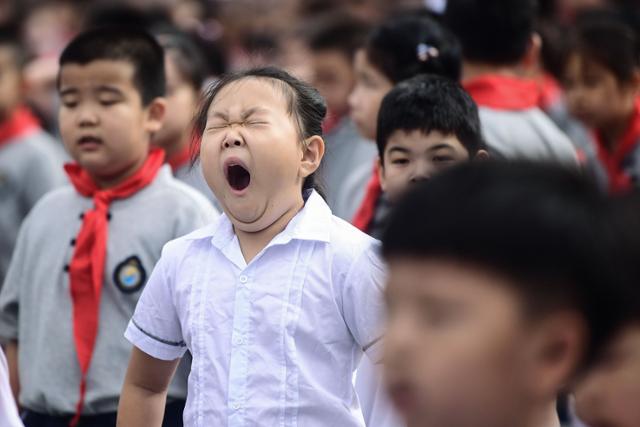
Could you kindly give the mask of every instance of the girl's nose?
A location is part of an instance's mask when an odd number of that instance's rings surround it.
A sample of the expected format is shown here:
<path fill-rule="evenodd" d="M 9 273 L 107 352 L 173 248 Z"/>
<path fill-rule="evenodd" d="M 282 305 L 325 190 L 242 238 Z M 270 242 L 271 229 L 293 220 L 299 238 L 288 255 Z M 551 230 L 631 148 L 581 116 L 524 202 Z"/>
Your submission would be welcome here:
<path fill-rule="evenodd" d="M 98 118 L 96 114 L 88 108 L 85 108 L 78 112 L 77 121 L 79 126 L 84 127 L 96 125 L 98 121 Z"/>
<path fill-rule="evenodd" d="M 233 137 L 226 137 L 223 143 L 224 148 L 230 148 L 234 146 L 239 147 L 245 144 L 244 143 L 243 141 L 240 137 L 236 136 L 231 136 Z"/>

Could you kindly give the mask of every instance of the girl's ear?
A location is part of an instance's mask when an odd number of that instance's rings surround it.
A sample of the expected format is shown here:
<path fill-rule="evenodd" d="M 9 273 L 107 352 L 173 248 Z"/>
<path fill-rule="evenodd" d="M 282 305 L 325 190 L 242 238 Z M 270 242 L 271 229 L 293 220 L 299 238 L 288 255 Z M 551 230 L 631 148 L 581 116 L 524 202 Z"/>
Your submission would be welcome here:
<path fill-rule="evenodd" d="M 305 178 L 315 172 L 319 167 L 325 151 L 325 146 L 323 138 L 317 135 L 307 138 L 303 144 L 303 150 L 301 162 L 300 173 L 301 177 Z"/>
<path fill-rule="evenodd" d="M 158 132 L 162 127 L 166 113 L 166 108 L 167 104 L 165 98 L 154 98 L 146 108 L 147 114 L 145 128 L 148 132 L 153 133 Z"/>

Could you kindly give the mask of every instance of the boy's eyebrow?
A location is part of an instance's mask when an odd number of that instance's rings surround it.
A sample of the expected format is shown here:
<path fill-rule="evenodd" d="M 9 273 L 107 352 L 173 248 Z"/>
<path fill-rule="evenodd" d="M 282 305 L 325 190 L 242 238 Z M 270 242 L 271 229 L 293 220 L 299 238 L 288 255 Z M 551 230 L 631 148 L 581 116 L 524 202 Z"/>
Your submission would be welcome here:
<path fill-rule="evenodd" d="M 398 146 L 391 146 L 393 147 L 389 148 L 388 153 L 389 154 L 396 152 L 405 153 L 409 153 L 410 151 L 410 150 L 404 147 Z"/>
<path fill-rule="evenodd" d="M 443 143 L 436 144 L 435 146 L 429 148 L 429 151 L 434 151 L 440 149 L 446 148 L 449 149 L 453 149 L 453 147 L 449 144 L 445 142 L 441 142 Z"/>
<path fill-rule="evenodd" d="M 106 85 L 102 85 L 97 87 L 97 92 L 105 92 L 112 93 L 120 95 L 123 93 L 119 88 L 112 86 Z"/>
<path fill-rule="evenodd" d="M 60 95 L 61 97 L 67 95 L 75 94 L 78 93 L 78 89 L 73 87 L 69 88 L 64 88 L 60 90 Z"/>

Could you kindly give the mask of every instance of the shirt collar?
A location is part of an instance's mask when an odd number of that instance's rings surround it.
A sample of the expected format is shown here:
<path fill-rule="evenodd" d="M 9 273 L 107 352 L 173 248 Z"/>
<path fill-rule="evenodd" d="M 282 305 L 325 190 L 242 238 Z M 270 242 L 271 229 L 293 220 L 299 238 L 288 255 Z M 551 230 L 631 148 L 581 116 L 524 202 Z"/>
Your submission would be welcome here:
<path fill-rule="evenodd" d="M 330 209 L 322 197 L 314 190 L 310 190 L 305 193 L 306 202 L 304 206 L 289 223 L 286 228 L 271 241 L 268 246 L 279 244 L 285 244 L 292 240 L 303 240 L 325 242 L 330 242 L 330 236 L 329 232 L 332 219 L 332 214 Z M 193 240 L 205 238 L 211 238 L 211 243 L 217 248 L 221 250 L 229 244 L 235 237 L 233 226 L 227 215 L 223 213 L 218 220 L 209 226 L 190 234 L 187 238 Z"/>

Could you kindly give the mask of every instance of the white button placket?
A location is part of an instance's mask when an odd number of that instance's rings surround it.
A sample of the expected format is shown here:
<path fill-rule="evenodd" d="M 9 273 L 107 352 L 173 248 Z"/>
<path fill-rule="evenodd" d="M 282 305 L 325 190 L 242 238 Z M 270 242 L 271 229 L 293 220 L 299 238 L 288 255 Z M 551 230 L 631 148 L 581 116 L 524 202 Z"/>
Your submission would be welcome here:
<path fill-rule="evenodd" d="M 229 378 L 228 401 L 229 406 L 228 427 L 244 426 L 245 422 L 245 417 L 244 408 L 246 400 L 246 389 L 248 373 L 249 348 L 247 347 L 250 322 L 250 278 L 247 271 L 243 271 L 237 278 L 237 282 L 234 309 L 234 313 L 233 330 L 231 340 L 231 354 L 229 370 Z"/>

